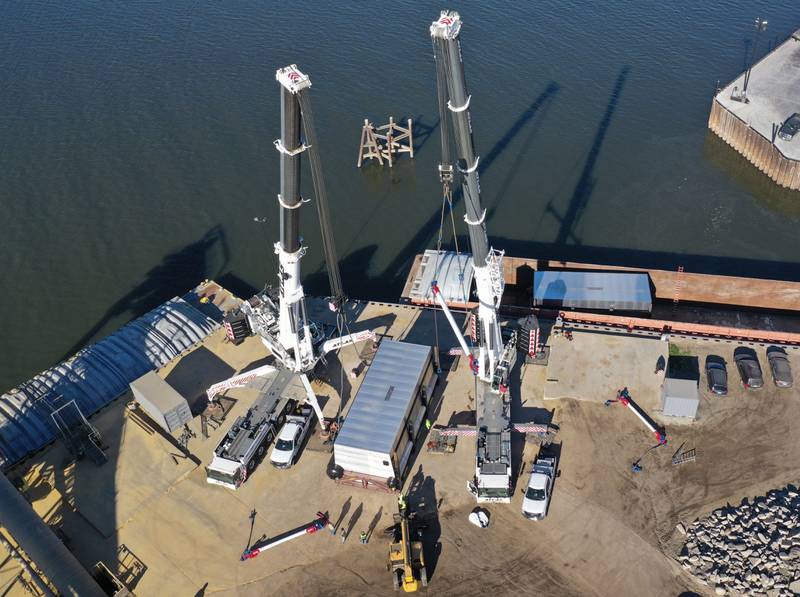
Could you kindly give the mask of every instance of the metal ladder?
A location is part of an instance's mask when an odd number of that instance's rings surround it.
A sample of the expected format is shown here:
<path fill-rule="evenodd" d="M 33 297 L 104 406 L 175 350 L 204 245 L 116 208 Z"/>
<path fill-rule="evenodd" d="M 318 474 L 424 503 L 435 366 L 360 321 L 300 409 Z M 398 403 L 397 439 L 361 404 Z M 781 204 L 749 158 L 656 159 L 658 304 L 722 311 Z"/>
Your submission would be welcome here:
<path fill-rule="evenodd" d="M 683 452 L 679 452 L 673 455 L 672 460 L 672 464 L 675 466 L 683 464 L 689 462 L 694 462 L 696 459 L 696 450 L 694 448 Z"/>

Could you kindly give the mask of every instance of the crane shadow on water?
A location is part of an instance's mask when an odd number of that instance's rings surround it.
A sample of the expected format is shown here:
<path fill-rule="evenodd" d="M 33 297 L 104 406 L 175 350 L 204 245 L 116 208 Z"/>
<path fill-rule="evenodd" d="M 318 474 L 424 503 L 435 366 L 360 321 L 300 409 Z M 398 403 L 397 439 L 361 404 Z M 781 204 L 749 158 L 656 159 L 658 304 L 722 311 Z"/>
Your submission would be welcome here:
<path fill-rule="evenodd" d="M 69 358 L 86 345 L 112 321 L 120 316 L 138 317 L 176 295 L 181 296 L 205 278 L 212 278 L 224 271 L 229 262 L 229 251 L 224 229 L 219 224 L 210 229 L 198 240 L 164 257 L 160 263 L 149 271 L 143 281 L 113 304 L 99 320 L 67 351 L 62 360 Z M 215 261 L 221 262 L 219 266 L 214 266 Z"/>
<path fill-rule="evenodd" d="M 514 239 L 498 235 L 490 235 L 490 242 L 495 246 L 501 247 L 510 255 L 549 260 L 585 262 L 598 264 L 673 270 L 682 265 L 688 271 L 710 274 L 736 276 L 746 275 L 750 277 L 784 280 L 800 280 L 800 263 L 782 261 L 634 249 L 610 245 L 600 247 L 585 245 L 575 231 L 588 204 L 596 184 L 595 167 L 630 71 L 629 66 L 623 66 L 620 70 L 605 110 L 563 215 L 556 210 L 552 202 L 548 202 L 545 211 L 554 215 L 560 225 L 555 242 L 550 243 L 538 242 L 532 239 Z M 748 176 L 751 166 L 714 135 L 710 133 L 706 138 L 704 156 L 725 171 L 731 172 L 746 182 L 748 187 L 774 211 L 794 217 L 798 214 L 792 202 L 793 194 L 782 189 L 776 190 L 767 177 L 752 168 L 752 176 Z M 767 186 L 771 193 L 763 191 Z"/>
<path fill-rule="evenodd" d="M 595 167 L 607 133 L 615 113 L 630 70 L 629 66 L 623 66 L 618 75 L 605 111 L 588 152 L 584 166 L 577 181 L 564 214 L 560 215 L 550 201 L 547 205 L 545 212 L 554 215 L 561 224 L 555 241 L 556 245 L 563 245 L 571 238 L 575 244 L 582 244 L 576 234 L 575 228 L 588 204 L 596 184 L 594 173 Z"/>

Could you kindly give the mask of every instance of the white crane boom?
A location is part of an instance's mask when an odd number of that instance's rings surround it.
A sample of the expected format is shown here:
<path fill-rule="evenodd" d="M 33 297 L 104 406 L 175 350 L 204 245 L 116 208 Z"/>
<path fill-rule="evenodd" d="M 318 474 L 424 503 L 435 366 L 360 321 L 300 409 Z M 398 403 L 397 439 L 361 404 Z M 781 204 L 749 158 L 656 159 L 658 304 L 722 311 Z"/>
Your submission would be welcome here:
<path fill-rule="evenodd" d="M 477 325 L 478 347 L 477 367 L 473 363 L 474 356 L 467 346 L 434 282 L 434 293 L 465 353 L 470 356 L 472 369 L 478 377 L 476 408 L 476 463 L 474 480 L 467 485 L 479 502 L 511 502 L 511 425 L 507 378 L 516 356 L 516 336 L 504 348 L 497 312 L 503 292 L 502 252 L 489 248 L 485 224 L 486 211 L 481 208 L 478 170 L 479 157 L 475 155 L 469 108 L 471 99 L 466 86 L 460 41 L 462 21 L 456 11 L 442 11 L 439 18 L 430 27 L 436 65 L 440 115 L 442 126 L 442 163 L 439 168 L 440 177 L 447 197 L 454 170 L 449 162 L 449 142 L 446 131 L 447 111 L 452 122 L 457 158 L 456 167 L 460 175 L 466 212 L 464 219 L 468 227 L 478 301 Z"/>
<path fill-rule="evenodd" d="M 445 100 L 452 121 L 457 157 L 457 169 L 462 177 L 462 189 L 466 212 L 464 219 L 467 223 L 473 262 L 475 281 L 479 304 L 478 309 L 478 375 L 484 382 L 491 382 L 503 347 L 497 312 L 503 290 L 502 261 L 503 253 L 489 248 L 485 224 L 486 211 L 481 208 L 478 166 L 480 158 L 475 155 L 469 108 L 471 97 L 468 93 L 465 80 L 460 41 L 461 19 L 456 11 L 443 11 L 439 19 L 432 24 L 430 30 L 433 41 L 440 97 Z M 446 140 L 443 139 L 443 155 L 447 155 Z M 444 114 L 440 114 L 442 121 L 448 117 Z M 446 164 L 439 171 L 447 170 Z"/>

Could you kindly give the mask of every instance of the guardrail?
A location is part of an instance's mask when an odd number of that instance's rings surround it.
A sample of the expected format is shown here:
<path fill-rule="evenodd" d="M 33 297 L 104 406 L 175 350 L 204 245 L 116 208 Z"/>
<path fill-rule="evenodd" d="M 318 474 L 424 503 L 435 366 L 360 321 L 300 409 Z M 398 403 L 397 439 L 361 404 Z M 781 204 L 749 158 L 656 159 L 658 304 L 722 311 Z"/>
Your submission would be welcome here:
<path fill-rule="evenodd" d="M 740 328 L 683 322 L 611 315 L 606 314 L 582 313 L 561 311 L 558 315 L 564 321 L 622 328 L 630 332 L 640 330 L 652 332 L 715 338 L 723 340 L 739 341 L 760 342 L 800 346 L 800 334 L 796 333 Z"/>

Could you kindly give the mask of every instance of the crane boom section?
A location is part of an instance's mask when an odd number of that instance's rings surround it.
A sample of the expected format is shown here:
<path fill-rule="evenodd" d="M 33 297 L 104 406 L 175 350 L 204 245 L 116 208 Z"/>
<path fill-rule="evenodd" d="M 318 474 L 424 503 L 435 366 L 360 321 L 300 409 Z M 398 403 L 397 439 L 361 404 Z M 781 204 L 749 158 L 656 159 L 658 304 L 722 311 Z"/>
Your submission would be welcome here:
<path fill-rule="evenodd" d="M 306 314 L 303 288 L 301 282 L 301 260 L 305 252 L 305 247 L 301 246 L 299 235 L 299 209 L 303 203 L 300 194 L 300 154 L 308 148 L 301 141 L 301 110 L 298 94 L 311 85 L 309 77 L 298 70 L 294 64 L 276 71 L 276 78 L 281 85 L 281 138 L 274 144 L 280 154 L 281 174 L 281 192 L 278 196 L 281 224 L 281 239 L 275 246 L 279 264 L 279 341 L 283 348 L 294 353 L 294 371 L 307 371 L 313 365 L 315 358 L 309 324 Z"/>
<path fill-rule="evenodd" d="M 488 243 L 480 200 L 480 188 L 477 168 L 479 159 L 475 154 L 469 109 L 470 97 L 468 93 L 464 73 L 459 35 L 460 29 L 460 17 L 455 13 L 447 13 L 432 25 L 431 34 L 434 42 L 435 60 L 443 65 L 447 87 L 445 91 L 448 98 L 447 105 L 451 117 L 455 139 L 458 171 L 463 175 L 462 187 L 467 215 L 465 219 L 467 223 L 474 262 L 477 268 L 486 264 L 488 253 Z"/>
<path fill-rule="evenodd" d="M 446 104 L 452 121 L 457 157 L 457 168 L 461 177 L 466 214 L 464 219 L 468 226 L 479 306 L 478 317 L 481 328 L 479 336 L 479 378 L 490 383 L 503 349 L 501 333 L 496 312 L 503 292 L 503 280 L 501 266 L 502 253 L 489 249 L 485 223 L 485 211 L 481 208 L 478 166 L 480 157 L 475 154 L 469 107 L 471 98 L 468 92 L 464 72 L 460 40 L 461 19 L 456 11 L 443 11 L 439 19 L 432 24 L 430 30 L 433 43 L 440 97 L 445 96 L 449 98 Z M 443 139 L 443 156 L 447 156 L 446 140 Z M 441 89 L 443 77 L 446 81 L 446 89 Z M 441 120 L 445 122 L 447 115 L 440 114 Z"/>

